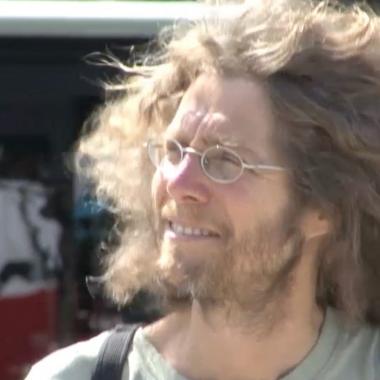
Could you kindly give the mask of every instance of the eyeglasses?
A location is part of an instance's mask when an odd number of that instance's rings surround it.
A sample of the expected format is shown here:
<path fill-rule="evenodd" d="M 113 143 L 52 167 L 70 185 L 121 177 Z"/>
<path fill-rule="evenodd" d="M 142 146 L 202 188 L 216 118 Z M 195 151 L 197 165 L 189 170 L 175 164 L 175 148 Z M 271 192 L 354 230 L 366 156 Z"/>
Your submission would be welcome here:
<path fill-rule="evenodd" d="M 215 182 L 224 184 L 236 182 L 243 173 L 245 169 L 251 170 L 255 172 L 262 171 L 283 171 L 287 169 L 279 166 L 256 164 L 248 164 L 244 162 L 238 154 L 229 148 L 218 145 L 210 147 L 201 153 L 190 147 L 183 147 L 176 139 L 167 139 L 165 140 L 148 140 L 147 147 L 149 157 L 154 166 L 163 172 L 167 172 L 180 164 L 186 154 L 194 154 L 200 157 L 201 166 L 205 175 Z"/>

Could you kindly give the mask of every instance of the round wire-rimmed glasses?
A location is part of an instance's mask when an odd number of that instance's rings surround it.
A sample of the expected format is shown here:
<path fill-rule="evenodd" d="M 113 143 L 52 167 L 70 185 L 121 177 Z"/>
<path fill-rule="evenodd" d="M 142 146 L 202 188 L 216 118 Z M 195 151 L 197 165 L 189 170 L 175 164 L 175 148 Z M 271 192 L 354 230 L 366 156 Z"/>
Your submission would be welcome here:
<path fill-rule="evenodd" d="M 236 152 L 229 148 L 221 145 L 212 146 L 208 148 L 201 153 L 190 147 L 183 147 L 176 139 L 152 139 L 147 142 L 148 156 L 155 167 L 164 173 L 176 167 L 182 161 L 186 154 L 194 154 L 200 157 L 200 163 L 204 174 L 214 182 L 226 184 L 236 182 L 246 169 L 256 172 L 265 171 L 285 171 L 286 168 L 274 165 L 258 164 L 246 164 Z"/>

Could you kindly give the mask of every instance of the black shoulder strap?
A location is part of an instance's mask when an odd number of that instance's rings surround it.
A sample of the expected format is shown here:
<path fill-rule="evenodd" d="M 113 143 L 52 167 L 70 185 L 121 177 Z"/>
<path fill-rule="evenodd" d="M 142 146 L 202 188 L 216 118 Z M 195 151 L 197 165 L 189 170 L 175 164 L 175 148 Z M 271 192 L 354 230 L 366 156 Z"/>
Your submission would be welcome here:
<path fill-rule="evenodd" d="M 103 344 L 100 351 L 94 373 L 92 375 L 91 380 L 121 380 L 122 373 L 125 365 L 127 365 L 126 359 L 131 347 L 134 335 L 136 331 L 142 324 L 133 324 L 129 325 L 117 325 Z"/>

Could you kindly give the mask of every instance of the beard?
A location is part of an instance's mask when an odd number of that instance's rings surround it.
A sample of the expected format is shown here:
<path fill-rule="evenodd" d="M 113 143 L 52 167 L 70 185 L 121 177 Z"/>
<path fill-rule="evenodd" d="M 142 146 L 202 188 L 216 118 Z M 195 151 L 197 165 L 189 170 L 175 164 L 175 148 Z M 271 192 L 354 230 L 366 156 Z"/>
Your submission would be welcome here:
<path fill-rule="evenodd" d="M 265 311 L 272 307 L 276 311 L 267 312 L 264 320 L 273 319 L 273 315 L 281 317 L 281 300 L 285 299 L 291 288 L 292 282 L 292 274 L 301 256 L 303 241 L 302 236 L 297 229 L 297 215 L 296 208 L 288 206 L 275 221 L 268 221 L 244 233 L 239 239 L 235 238 L 230 226 L 219 224 L 218 229 L 223 237 L 217 246 L 204 252 L 189 252 L 189 249 L 163 241 L 159 244 L 161 253 L 157 263 L 159 282 L 162 286 L 169 307 L 185 303 L 198 302 L 204 311 L 215 310 L 222 310 L 230 320 L 249 321 L 249 325 L 261 314 L 261 320 Z M 204 220 L 200 209 L 192 209 L 185 212 L 194 220 Z"/>

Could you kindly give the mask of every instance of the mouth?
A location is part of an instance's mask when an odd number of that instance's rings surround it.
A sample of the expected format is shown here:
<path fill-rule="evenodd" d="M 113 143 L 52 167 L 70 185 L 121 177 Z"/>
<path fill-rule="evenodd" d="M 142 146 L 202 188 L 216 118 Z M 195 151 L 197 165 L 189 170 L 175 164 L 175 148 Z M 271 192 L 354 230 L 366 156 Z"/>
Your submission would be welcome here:
<path fill-rule="evenodd" d="M 219 236 L 217 233 L 209 229 L 196 226 L 190 226 L 183 223 L 174 222 L 170 220 L 166 222 L 165 232 L 165 236 L 172 239 L 174 238 L 179 239 L 177 238 L 199 239 L 218 238 Z"/>

